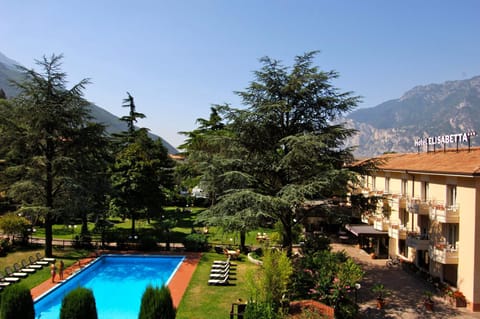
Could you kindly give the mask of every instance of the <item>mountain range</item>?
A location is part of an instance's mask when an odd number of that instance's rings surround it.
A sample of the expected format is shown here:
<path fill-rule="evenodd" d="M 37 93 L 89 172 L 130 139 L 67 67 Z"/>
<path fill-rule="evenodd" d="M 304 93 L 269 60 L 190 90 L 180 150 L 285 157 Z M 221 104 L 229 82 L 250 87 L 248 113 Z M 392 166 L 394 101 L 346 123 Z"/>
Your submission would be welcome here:
<path fill-rule="evenodd" d="M 476 76 L 469 79 L 445 82 L 440 84 L 432 84 L 417 86 L 406 92 L 400 98 L 387 101 L 374 107 L 357 109 L 343 119 L 347 126 L 357 130 L 357 134 L 348 140 L 346 146 L 356 146 L 354 154 L 358 157 L 369 157 L 390 152 L 414 152 L 427 150 L 426 145 L 416 146 L 415 140 L 474 131 L 480 127 L 480 76 Z M 0 53 L 0 86 L 9 98 L 18 94 L 18 90 L 11 86 L 8 79 L 20 80 L 22 75 L 16 67 L 18 63 Z M 98 106 L 91 104 L 92 116 L 96 121 L 107 125 L 107 131 L 111 133 L 126 130 L 126 125 L 116 116 Z M 163 143 L 171 155 L 179 152 L 166 141 L 162 139 Z M 473 137 L 470 142 L 472 146 L 480 145 Z M 450 143 L 447 147 L 456 147 L 456 144 Z M 161 138 L 155 135 L 151 133 L 152 138 Z M 465 143 L 461 143 L 460 147 L 466 147 Z M 444 147 L 436 144 L 437 148 Z M 434 146 L 429 146 L 431 151 Z"/>
<path fill-rule="evenodd" d="M 7 57 L 0 52 L 0 87 L 6 94 L 8 99 L 9 98 L 16 96 L 19 92 L 17 88 L 11 85 L 10 80 L 14 80 L 18 81 L 22 79 L 23 75 L 18 69 L 17 66 L 19 63 Z M 116 133 L 127 130 L 126 122 L 120 121 L 119 117 L 92 103 L 91 102 L 90 107 L 92 117 L 96 122 L 104 124 L 108 133 Z M 154 134 L 150 133 L 148 134 L 154 139 L 160 138 L 163 144 L 167 149 L 169 154 L 177 154 L 179 151 L 164 139 Z"/>
<path fill-rule="evenodd" d="M 349 146 L 359 145 L 354 154 L 358 157 L 368 157 L 389 152 L 408 152 L 427 151 L 426 145 L 416 146 L 415 141 L 419 139 L 465 133 L 476 131 L 480 126 L 480 75 L 466 80 L 449 81 L 439 84 L 432 84 L 415 87 L 404 94 L 400 98 L 388 101 L 371 108 L 358 109 L 347 116 L 345 120 L 348 126 L 357 130 L 357 134 L 347 142 Z M 479 145 L 475 138 L 471 138 L 471 146 Z M 457 147 L 455 143 L 448 143 L 445 147 Z M 435 144 L 436 149 L 443 148 L 441 144 Z M 468 147 L 467 143 L 461 143 L 460 147 Z M 429 145 L 429 150 L 433 150 L 433 145 Z"/>

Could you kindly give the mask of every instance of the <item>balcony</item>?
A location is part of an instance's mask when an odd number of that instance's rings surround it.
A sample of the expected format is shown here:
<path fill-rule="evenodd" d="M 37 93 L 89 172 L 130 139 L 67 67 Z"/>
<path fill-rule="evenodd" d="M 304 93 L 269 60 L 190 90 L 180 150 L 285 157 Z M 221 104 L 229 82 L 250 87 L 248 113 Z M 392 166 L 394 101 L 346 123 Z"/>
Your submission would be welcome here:
<path fill-rule="evenodd" d="M 407 206 L 407 197 L 403 195 L 399 194 L 393 194 L 391 199 L 392 201 L 392 206 L 395 207 L 402 208 L 406 208 Z"/>
<path fill-rule="evenodd" d="M 429 215 L 431 206 L 429 201 L 421 201 L 419 205 L 419 215 L 424 215 L 428 216 Z"/>
<path fill-rule="evenodd" d="M 406 239 L 407 237 L 407 229 L 402 225 L 394 224 L 390 226 L 388 230 L 389 234 L 389 237 L 397 239 Z"/>
<path fill-rule="evenodd" d="M 419 199 L 413 199 L 409 202 L 408 207 L 410 212 L 415 214 L 428 216 L 429 215 L 431 206 L 430 201 L 423 201 Z"/>
<path fill-rule="evenodd" d="M 406 245 L 417 250 L 428 250 L 429 248 L 429 244 L 430 242 L 427 235 L 421 235 L 416 233 L 412 233 L 407 235 L 406 241 Z"/>
<path fill-rule="evenodd" d="M 448 245 L 440 244 L 438 244 L 430 248 L 430 257 L 432 260 L 441 264 L 458 264 L 458 249 L 450 248 L 448 248 Z"/>
<path fill-rule="evenodd" d="M 373 227 L 374 227 L 374 229 L 381 231 L 388 231 L 390 225 L 388 220 L 385 220 L 381 218 L 376 218 L 378 219 L 375 219 Z"/>
<path fill-rule="evenodd" d="M 430 218 L 431 220 L 435 220 L 441 223 L 459 223 L 460 214 L 459 207 L 458 205 L 454 205 L 446 206 L 439 204 L 441 205 L 434 205 L 431 210 L 430 213 Z"/>

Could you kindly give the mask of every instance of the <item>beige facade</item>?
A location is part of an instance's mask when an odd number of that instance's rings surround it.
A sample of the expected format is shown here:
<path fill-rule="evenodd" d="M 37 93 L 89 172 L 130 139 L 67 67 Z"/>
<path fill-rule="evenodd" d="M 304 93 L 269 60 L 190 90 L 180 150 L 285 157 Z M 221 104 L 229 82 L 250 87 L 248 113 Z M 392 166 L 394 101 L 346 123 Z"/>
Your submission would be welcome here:
<path fill-rule="evenodd" d="M 372 225 L 376 229 L 388 232 L 388 255 L 393 256 L 401 256 L 427 272 L 461 291 L 467 299 L 468 307 L 474 311 L 480 311 L 480 148 L 460 149 L 408 154 L 391 154 L 380 157 L 384 161 L 374 173 L 363 177 L 363 193 L 367 196 L 376 196 L 380 197 L 376 213 L 363 216 L 362 220 Z"/>

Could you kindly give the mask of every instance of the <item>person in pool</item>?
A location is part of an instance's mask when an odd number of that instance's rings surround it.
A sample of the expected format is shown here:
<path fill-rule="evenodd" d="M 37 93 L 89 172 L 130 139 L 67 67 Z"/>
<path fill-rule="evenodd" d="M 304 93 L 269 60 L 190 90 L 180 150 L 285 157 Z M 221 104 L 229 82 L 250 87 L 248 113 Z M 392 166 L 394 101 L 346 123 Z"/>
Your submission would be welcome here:
<path fill-rule="evenodd" d="M 55 262 L 52 262 L 50 266 L 51 278 L 51 282 L 53 283 L 55 282 L 56 272 L 56 267 Z"/>

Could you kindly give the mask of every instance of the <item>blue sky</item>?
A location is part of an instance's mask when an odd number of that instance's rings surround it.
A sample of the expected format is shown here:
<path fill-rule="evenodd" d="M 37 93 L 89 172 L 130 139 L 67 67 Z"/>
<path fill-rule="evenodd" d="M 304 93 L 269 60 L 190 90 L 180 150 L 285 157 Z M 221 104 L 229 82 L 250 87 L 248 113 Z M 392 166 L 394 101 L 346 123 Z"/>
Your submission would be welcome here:
<path fill-rule="evenodd" d="M 138 110 L 148 117 L 139 123 L 177 147 L 184 139 L 177 132 L 195 130 L 197 118 L 208 118 L 211 105 L 227 103 L 240 107 L 240 100 L 233 92 L 244 90 L 253 79 L 253 72 L 261 67 L 257 59 L 266 56 L 283 61 L 285 65 L 291 65 L 294 56 L 313 50 L 320 50 L 315 62 L 323 70 L 337 70 L 341 76 L 332 83 L 342 91 L 351 91 L 364 98 L 359 107 L 370 107 L 398 97 L 415 86 L 469 78 L 480 74 L 480 0 L 444 0 L 361 1 L 357 0 L 237 0 L 173 0 L 169 1 L 153 0 L 84 0 L 80 1 L 50 0 L 0 0 L 0 51 L 25 66 L 34 67 L 34 59 L 40 59 L 43 55 L 64 54 L 63 68 L 72 84 L 89 77 L 92 82 L 85 91 L 86 98 L 118 116 L 125 115 L 126 109 L 120 106 L 128 90 L 135 98 Z"/>

